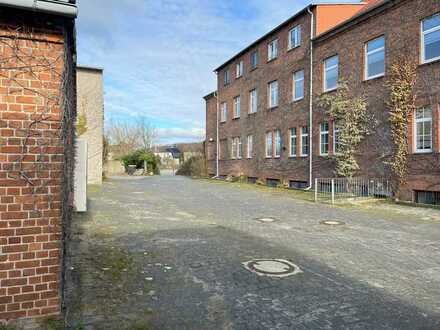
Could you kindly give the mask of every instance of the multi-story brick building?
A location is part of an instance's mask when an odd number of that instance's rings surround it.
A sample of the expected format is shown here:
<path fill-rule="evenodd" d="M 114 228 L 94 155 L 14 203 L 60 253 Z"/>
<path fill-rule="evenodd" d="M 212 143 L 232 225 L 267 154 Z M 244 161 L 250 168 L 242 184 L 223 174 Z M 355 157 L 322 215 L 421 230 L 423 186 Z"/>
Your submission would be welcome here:
<path fill-rule="evenodd" d="M 389 111 L 386 104 L 389 97 L 386 85 L 391 65 L 404 57 L 418 64 L 417 103 L 416 117 L 409 118 L 409 137 L 410 153 L 407 183 L 401 190 L 401 198 L 408 200 L 436 201 L 440 200 L 440 141 L 439 137 L 440 57 L 440 2 L 433 0 L 370 0 L 354 4 L 310 5 L 216 69 L 218 77 L 218 91 L 205 97 L 207 104 L 206 134 L 208 166 L 210 174 L 238 176 L 242 175 L 270 182 L 286 181 L 293 187 L 310 187 L 315 177 L 335 177 L 335 149 L 338 131 L 336 126 L 319 105 L 319 97 L 325 93 L 333 93 L 342 79 L 348 83 L 353 94 L 366 96 L 369 112 L 378 121 L 372 132 L 360 145 L 357 157 L 360 167 L 359 175 L 371 177 L 388 177 L 390 173 L 387 161 L 392 151 L 392 142 L 390 134 Z"/>
<path fill-rule="evenodd" d="M 63 255 L 63 238 L 67 235 L 71 215 L 73 190 L 72 185 L 74 157 L 74 127 L 76 108 L 75 50 L 74 25 L 77 9 L 74 1 L 0 1 L 0 224 L 0 325 L 19 319 L 24 328 L 37 327 L 37 321 L 47 317 L 59 317 L 61 312 L 63 275 L 62 271 Z"/>

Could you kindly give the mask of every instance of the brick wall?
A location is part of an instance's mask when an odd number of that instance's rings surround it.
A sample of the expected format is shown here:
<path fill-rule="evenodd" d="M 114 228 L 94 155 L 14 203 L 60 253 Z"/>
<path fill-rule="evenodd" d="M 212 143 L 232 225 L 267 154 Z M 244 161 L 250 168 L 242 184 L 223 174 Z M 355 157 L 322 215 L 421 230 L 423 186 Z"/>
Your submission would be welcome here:
<path fill-rule="evenodd" d="M 61 309 L 60 299 L 62 236 L 62 217 L 68 208 L 63 204 L 65 189 L 69 184 L 63 173 L 70 173 L 65 167 L 65 137 L 71 131 L 64 121 L 68 118 L 62 109 L 66 102 L 64 95 L 60 92 L 66 88 L 62 81 L 68 81 L 65 74 L 65 41 L 63 33 L 63 21 L 50 18 L 38 20 L 33 15 L 12 11 L 3 17 L 21 17 L 21 23 L 2 20 L 0 24 L 0 203 L 0 324 L 19 318 L 26 319 L 40 318 L 52 315 L 59 316 Z M 50 29 L 40 22 L 51 22 Z"/>

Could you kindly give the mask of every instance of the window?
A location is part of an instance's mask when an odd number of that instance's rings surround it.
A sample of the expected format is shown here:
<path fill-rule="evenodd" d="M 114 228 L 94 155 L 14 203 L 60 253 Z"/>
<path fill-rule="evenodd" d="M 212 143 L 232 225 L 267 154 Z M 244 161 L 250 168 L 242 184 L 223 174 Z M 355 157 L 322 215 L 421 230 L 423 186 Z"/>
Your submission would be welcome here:
<path fill-rule="evenodd" d="M 240 118 L 241 112 L 241 98 L 242 97 L 238 96 L 234 98 L 234 108 L 233 106 L 234 114 L 234 119 L 236 119 Z"/>
<path fill-rule="evenodd" d="M 427 63 L 438 60 L 440 59 L 440 14 L 438 14 L 433 16 L 422 21 L 422 34 L 421 38 L 422 44 L 422 51 L 421 49 L 422 57 L 422 63 Z"/>
<path fill-rule="evenodd" d="M 236 138 L 232 138 L 231 149 L 231 159 L 236 159 L 237 153 L 237 140 Z"/>
<path fill-rule="evenodd" d="M 366 80 L 375 78 L 383 76 L 385 73 L 385 37 L 381 37 L 366 43 L 365 48 L 365 78 Z"/>
<path fill-rule="evenodd" d="M 432 152 L 432 110 L 429 108 L 422 108 L 416 110 L 415 117 L 415 139 L 416 153 Z"/>
<path fill-rule="evenodd" d="M 266 158 L 271 158 L 273 155 L 273 139 L 272 132 L 267 132 L 266 135 L 266 143 L 265 147 L 266 151 Z"/>
<path fill-rule="evenodd" d="M 242 159 L 243 157 L 243 147 L 242 138 L 240 137 L 235 138 L 237 139 L 238 150 L 237 151 L 237 157 L 238 159 Z"/>
<path fill-rule="evenodd" d="M 337 87 L 339 76 L 339 58 L 338 56 L 334 56 L 324 61 L 324 91 L 330 91 L 336 89 Z"/>
<path fill-rule="evenodd" d="M 257 68 L 259 60 L 259 55 L 258 51 L 255 51 L 251 53 L 251 69 L 253 70 Z"/>
<path fill-rule="evenodd" d="M 295 128 L 291 128 L 290 131 L 290 157 L 296 157 L 297 155 L 297 129 Z"/>
<path fill-rule="evenodd" d="M 302 70 L 294 73 L 293 78 L 293 100 L 295 101 L 300 100 L 304 98 L 304 70 Z"/>
<path fill-rule="evenodd" d="M 247 138 L 247 157 L 248 159 L 252 159 L 253 155 L 253 135 L 248 135 Z"/>
<path fill-rule="evenodd" d="M 229 84 L 230 82 L 230 71 L 228 68 L 224 73 L 224 84 L 225 86 Z"/>
<path fill-rule="evenodd" d="M 275 158 L 277 158 L 281 157 L 282 139 L 281 135 L 281 131 L 279 130 L 275 130 L 274 134 L 275 138 Z"/>
<path fill-rule="evenodd" d="M 297 26 L 290 30 L 289 33 L 289 49 L 291 49 L 300 46 L 301 42 L 301 26 Z"/>
<path fill-rule="evenodd" d="M 333 128 L 333 152 L 334 154 L 338 154 L 341 150 L 340 136 L 340 132 L 341 130 L 339 125 L 335 122 L 334 121 Z"/>
<path fill-rule="evenodd" d="M 227 104 L 225 101 L 221 106 L 220 119 L 221 122 L 226 122 L 227 120 L 227 113 L 228 109 Z"/>
<path fill-rule="evenodd" d="M 249 96 L 249 113 L 256 113 L 258 108 L 258 99 L 257 89 L 254 89 L 250 91 Z"/>
<path fill-rule="evenodd" d="M 274 82 L 269 83 L 269 108 L 273 108 L 278 106 L 278 82 L 276 81 L 272 81 Z"/>
<path fill-rule="evenodd" d="M 232 141 L 231 156 L 232 159 L 242 159 L 243 155 L 243 150 L 242 139 L 239 137 L 235 137 L 230 141 Z"/>
<path fill-rule="evenodd" d="M 305 127 L 301 127 L 301 141 L 300 139 L 301 147 L 301 156 L 304 157 L 308 156 L 309 150 L 309 131 L 308 126 L 303 126 Z"/>
<path fill-rule="evenodd" d="M 428 204 L 435 205 L 440 205 L 440 192 L 438 191 L 415 191 L 415 199 L 416 203 Z"/>
<path fill-rule="evenodd" d="M 278 39 L 276 39 L 274 40 L 268 44 L 268 61 L 270 61 L 278 57 Z"/>
<path fill-rule="evenodd" d="M 243 61 L 242 60 L 236 64 L 236 78 L 238 78 L 242 76 L 243 75 L 244 67 Z"/>
<path fill-rule="evenodd" d="M 329 146 L 329 126 L 328 122 L 326 122 L 320 124 L 320 155 L 326 156 L 327 154 L 328 156 Z"/>

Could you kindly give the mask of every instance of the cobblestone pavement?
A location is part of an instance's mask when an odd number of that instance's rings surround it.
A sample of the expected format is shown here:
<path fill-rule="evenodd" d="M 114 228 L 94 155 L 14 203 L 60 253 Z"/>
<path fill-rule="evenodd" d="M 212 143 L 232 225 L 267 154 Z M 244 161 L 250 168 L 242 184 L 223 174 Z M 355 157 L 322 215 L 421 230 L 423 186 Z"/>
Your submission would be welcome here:
<path fill-rule="evenodd" d="M 92 187 L 90 193 L 90 212 L 75 217 L 68 255 L 67 320 L 71 326 L 93 329 L 440 329 L 440 221 L 407 213 L 396 214 L 373 209 L 366 211 L 333 207 L 294 199 L 288 194 L 253 187 L 168 176 L 143 178 L 113 178 L 100 188 Z M 253 259 L 276 258 L 290 260 L 301 268 L 302 273 L 280 279 L 259 276 L 246 270 L 242 263 Z M 345 226 L 326 226 L 319 223 L 328 219 L 345 221 Z M 275 217 L 277 222 L 263 223 L 254 220 L 260 217 Z"/>

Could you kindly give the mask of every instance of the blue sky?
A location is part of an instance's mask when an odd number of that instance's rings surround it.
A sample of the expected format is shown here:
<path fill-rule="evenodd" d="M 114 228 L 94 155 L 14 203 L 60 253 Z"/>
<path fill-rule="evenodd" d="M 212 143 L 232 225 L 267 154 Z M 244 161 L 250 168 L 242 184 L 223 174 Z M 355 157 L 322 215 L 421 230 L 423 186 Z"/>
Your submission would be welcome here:
<path fill-rule="evenodd" d="M 310 1 L 304 0 L 225 0 L 221 1 L 211 0 L 79 0 L 78 39 L 78 64 L 103 67 L 105 71 L 105 104 L 106 122 L 117 121 L 134 122 L 142 116 L 158 129 L 159 143 L 170 143 L 186 141 L 200 141 L 204 138 L 205 110 L 203 96 L 215 90 L 216 86 L 216 77 L 213 70 L 247 45 L 307 5 Z"/>

